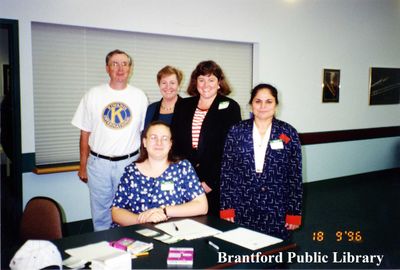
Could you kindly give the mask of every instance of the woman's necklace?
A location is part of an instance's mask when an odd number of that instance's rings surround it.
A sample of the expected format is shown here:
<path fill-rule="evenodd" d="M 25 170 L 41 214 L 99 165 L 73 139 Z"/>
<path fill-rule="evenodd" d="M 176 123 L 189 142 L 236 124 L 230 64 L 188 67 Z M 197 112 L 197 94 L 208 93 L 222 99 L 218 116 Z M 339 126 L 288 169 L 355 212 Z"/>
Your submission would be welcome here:
<path fill-rule="evenodd" d="M 163 105 L 163 102 L 161 102 L 161 106 L 160 106 L 163 111 L 169 112 L 173 112 L 175 106 L 176 100 L 171 106 L 167 106 Z"/>
<path fill-rule="evenodd" d="M 175 106 L 176 100 L 173 101 L 172 106 L 168 107 L 169 106 L 164 106 L 163 104 L 164 102 L 163 101 L 165 100 L 161 101 L 161 109 L 167 112 L 170 112 L 174 110 Z"/>
<path fill-rule="evenodd" d="M 174 109 L 174 105 L 170 107 L 167 107 L 162 104 L 161 103 L 161 108 L 165 111 L 172 111 Z"/>

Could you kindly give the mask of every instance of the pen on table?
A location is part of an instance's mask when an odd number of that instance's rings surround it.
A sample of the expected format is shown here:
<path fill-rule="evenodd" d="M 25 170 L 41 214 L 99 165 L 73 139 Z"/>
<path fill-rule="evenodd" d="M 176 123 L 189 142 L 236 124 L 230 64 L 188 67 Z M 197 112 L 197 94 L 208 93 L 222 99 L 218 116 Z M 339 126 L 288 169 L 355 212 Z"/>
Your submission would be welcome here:
<path fill-rule="evenodd" d="M 149 255 L 149 252 L 143 252 L 135 254 L 135 255 L 139 257 L 141 256 L 145 256 Z"/>
<path fill-rule="evenodd" d="M 214 243 L 210 241 L 207 241 L 209 245 L 216 249 L 217 250 L 219 250 L 219 246 Z"/>
<path fill-rule="evenodd" d="M 176 231 L 179 231 L 179 228 L 178 227 L 174 222 L 173 225 Z"/>
<path fill-rule="evenodd" d="M 145 256 L 149 255 L 149 252 L 141 252 L 143 253 L 132 254 L 132 256 L 131 257 L 135 259 L 135 258 L 143 256 Z"/>

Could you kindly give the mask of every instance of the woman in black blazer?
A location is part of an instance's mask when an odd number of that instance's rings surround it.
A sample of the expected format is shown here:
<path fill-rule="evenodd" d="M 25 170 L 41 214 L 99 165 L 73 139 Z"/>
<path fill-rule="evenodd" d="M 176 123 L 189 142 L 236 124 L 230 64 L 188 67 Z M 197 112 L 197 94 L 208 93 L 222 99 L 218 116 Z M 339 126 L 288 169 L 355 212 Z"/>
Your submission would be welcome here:
<path fill-rule="evenodd" d="M 187 91 L 191 97 L 183 99 L 175 110 L 172 123 L 172 132 L 174 143 L 173 150 L 174 154 L 187 159 L 192 163 L 207 194 L 209 205 L 209 213 L 218 216 L 220 209 L 220 180 L 221 162 L 225 138 L 230 127 L 241 120 L 240 106 L 237 102 L 225 96 L 232 92 L 226 81 L 222 69 L 213 61 L 205 61 L 198 64 L 196 68 L 192 73 L 190 82 Z"/>

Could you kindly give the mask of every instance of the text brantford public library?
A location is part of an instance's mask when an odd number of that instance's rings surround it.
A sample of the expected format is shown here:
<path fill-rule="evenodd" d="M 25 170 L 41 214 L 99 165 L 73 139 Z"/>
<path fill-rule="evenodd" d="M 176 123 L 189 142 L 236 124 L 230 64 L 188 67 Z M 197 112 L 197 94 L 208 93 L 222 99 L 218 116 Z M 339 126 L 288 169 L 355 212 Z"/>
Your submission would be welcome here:
<path fill-rule="evenodd" d="M 379 267 L 383 261 L 384 255 L 375 254 L 375 255 L 367 254 L 354 254 L 350 252 L 333 252 L 329 254 L 324 254 L 321 252 L 305 252 L 301 254 L 294 252 L 280 252 L 276 254 L 264 255 L 261 252 L 253 253 L 249 255 L 230 255 L 225 252 L 218 252 L 218 263 L 289 263 L 312 264 L 324 264 L 328 263 L 347 264 L 373 264 Z"/>

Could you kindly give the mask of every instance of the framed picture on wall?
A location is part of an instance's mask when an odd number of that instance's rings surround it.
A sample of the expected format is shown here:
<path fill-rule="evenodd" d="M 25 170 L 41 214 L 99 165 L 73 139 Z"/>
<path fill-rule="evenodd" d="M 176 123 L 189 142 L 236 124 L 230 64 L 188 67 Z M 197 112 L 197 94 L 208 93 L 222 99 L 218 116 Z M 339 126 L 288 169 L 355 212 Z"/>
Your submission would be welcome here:
<path fill-rule="evenodd" d="M 400 68 L 386 68 L 370 67 L 370 72 L 369 103 L 371 105 L 398 104 L 400 103 Z"/>
<path fill-rule="evenodd" d="M 322 101 L 323 103 L 334 102 L 338 103 L 339 101 L 340 79 L 340 70 L 336 69 L 324 69 L 323 72 L 323 82 L 322 87 L 323 91 L 322 96 Z"/>

